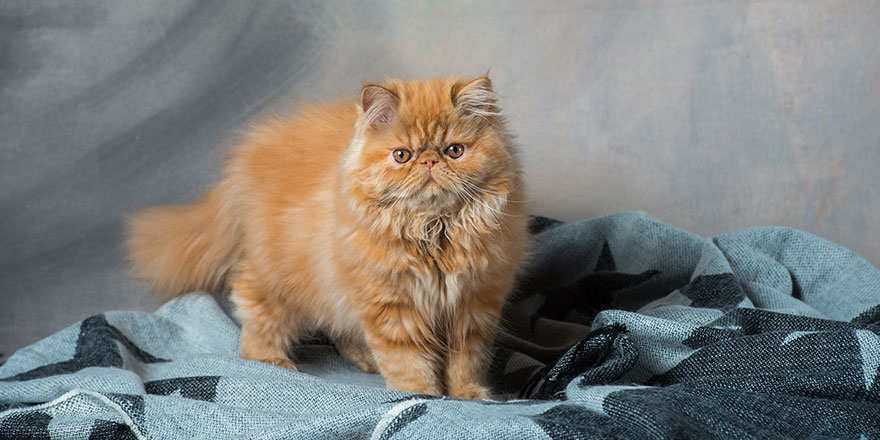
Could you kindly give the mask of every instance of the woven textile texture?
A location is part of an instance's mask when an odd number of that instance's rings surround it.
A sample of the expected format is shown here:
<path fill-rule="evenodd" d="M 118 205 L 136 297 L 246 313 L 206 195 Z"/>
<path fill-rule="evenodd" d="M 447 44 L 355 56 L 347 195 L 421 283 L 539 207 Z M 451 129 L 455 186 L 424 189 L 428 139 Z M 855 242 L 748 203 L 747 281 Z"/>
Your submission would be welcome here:
<path fill-rule="evenodd" d="M 239 328 L 224 297 L 197 292 L 172 301 L 153 314 L 117 311 L 94 316 L 15 353 L 0 369 L 0 438 L 81 439 L 142 438 L 261 438 L 486 439 L 577 438 L 880 438 L 880 326 L 880 271 L 857 255 L 818 237 L 787 228 L 758 228 L 707 239 L 666 225 L 643 213 L 629 212 L 568 224 L 538 217 L 533 220 L 534 248 L 505 314 L 504 328 L 498 334 L 488 375 L 498 401 L 465 401 L 384 389 L 381 376 L 366 374 L 342 359 L 321 335 L 294 350 L 301 371 L 295 372 L 237 358 Z"/>

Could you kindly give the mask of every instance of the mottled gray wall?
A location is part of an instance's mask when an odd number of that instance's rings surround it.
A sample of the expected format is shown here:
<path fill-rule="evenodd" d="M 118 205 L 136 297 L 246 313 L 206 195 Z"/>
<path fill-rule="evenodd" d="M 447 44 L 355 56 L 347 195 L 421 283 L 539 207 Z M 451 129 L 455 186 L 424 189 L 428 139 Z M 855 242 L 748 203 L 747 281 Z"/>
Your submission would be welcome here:
<path fill-rule="evenodd" d="M 757 2 L 705 1 L 508 2 L 356 1 L 277 2 L 134 0 L 55 2 L 40 0 L 4 0 L 0 5 L 0 304 L 0 351 L 5 354 L 94 313 L 112 309 L 151 309 L 158 305 L 127 277 L 118 244 L 123 215 L 145 204 L 183 202 L 199 194 L 217 175 L 216 161 L 231 133 L 252 115 L 292 99 L 319 100 L 357 94 L 361 80 L 379 81 L 388 76 L 421 77 L 458 73 L 473 77 L 489 69 L 523 151 L 533 212 L 572 221 L 620 210 L 641 209 L 682 228 L 706 235 L 776 223 L 823 235 L 880 264 L 880 196 L 880 1 L 779 1 Z"/>

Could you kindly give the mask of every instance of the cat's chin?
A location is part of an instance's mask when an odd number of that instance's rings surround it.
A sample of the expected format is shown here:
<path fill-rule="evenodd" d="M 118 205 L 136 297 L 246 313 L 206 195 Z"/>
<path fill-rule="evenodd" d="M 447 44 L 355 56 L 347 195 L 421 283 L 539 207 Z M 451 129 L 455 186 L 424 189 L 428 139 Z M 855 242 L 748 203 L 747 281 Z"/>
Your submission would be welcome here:
<path fill-rule="evenodd" d="M 431 181 L 426 184 L 415 197 L 411 198 L 411 203 L 415 208 L 423 210 L 440 211 L 448 211 L 459 203 L 459 199 L 451 192 L 443 188 L 435 181 Z"/>

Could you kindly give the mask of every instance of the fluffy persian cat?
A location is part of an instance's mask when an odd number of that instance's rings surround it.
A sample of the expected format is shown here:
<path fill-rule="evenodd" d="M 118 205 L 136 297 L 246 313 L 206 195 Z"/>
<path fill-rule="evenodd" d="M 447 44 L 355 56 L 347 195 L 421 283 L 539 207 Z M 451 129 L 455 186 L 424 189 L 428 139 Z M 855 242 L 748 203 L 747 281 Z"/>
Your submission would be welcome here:
<path fill-rule="evenodd" d="M 318 330 L 329 336 L 343 356 L 366 372 L 380 372 L 389 388 L 469 399 L 489 397 L 485 375 L 501 310 L 511 289 L 527 240 L 521 169 L 488 76 L 469 81 L 456 77 L 416 81 L 391 80 L 381 85 L 364 84 L 359 100 L 302 108 L 295 117 L 269 116 L 252 125 L 232 153 L 221 181 L 193 205 L 148 208 L 132 217 L 127 230 L 127 249 L 137 277 L 151 281 L 155 290 L 173 296 L 200 289 L 217 290 L 228 284 L 242 324 L 240 356 L 293 369 L 297 367 L 288 357 L 290 345 Z"/>

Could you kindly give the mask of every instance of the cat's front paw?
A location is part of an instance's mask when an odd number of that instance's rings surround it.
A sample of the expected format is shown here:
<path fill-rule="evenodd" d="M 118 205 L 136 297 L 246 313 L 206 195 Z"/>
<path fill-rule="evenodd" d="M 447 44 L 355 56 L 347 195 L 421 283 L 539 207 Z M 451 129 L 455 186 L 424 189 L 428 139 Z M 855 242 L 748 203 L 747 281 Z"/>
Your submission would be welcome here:
<path fill-rule="evenodd" d="M 491 395 L 489 391 L 486 387 L 476 384 L 458 384 L 450 387 L 449 391 L 449 395 L 455 398 L 473 400 L 491 399 Z"/>

